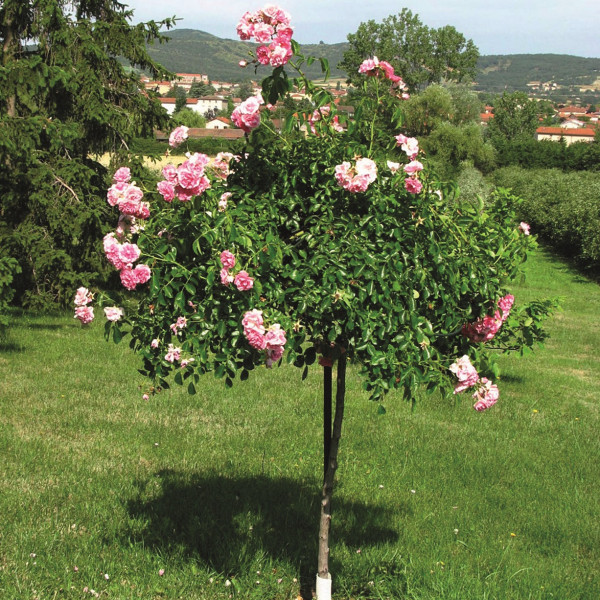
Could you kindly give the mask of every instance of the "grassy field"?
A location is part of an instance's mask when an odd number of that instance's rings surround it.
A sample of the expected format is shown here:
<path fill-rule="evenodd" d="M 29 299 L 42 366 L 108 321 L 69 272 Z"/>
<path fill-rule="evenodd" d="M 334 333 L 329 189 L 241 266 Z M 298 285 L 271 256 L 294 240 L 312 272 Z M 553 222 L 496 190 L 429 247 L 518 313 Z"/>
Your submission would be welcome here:
<path fill-rule="evenodd" d="M 303 383 L 294 367 L 260 371 L 230 390 L 210 376 L 196 397 L 178 388 L 143 401 L 137 361 L 126 346 L 104 343 L 100 321 L 84 329 L 70 316 L 16 315 L 8 337 L 0 346 L 0 599 L 76 599 L 94 597 L 117 599 L 246 599 L 275 600 L 309 598 L 315 575 L 321 465 L 320 373 L 316 368 Z M 367 399 L 353 370 L 349 375 L 346 418 L 333 509 L 331 561 L 335 599 L 481 600 L 485 599 L 596 600 L 600 597 L 600 422 L 600 288 L 541 251 L 529 261 L 527 282 L 514 289 L 518 303 L 534 297 L 563 296 L 563 310 L 548 325 L 552 336 L 545 347 L 527 358 L 503 358 L 500 402 L 486 413 L 476 413 L 467 399 L 427 397 L 413 409 L 392 395 L 387 399 L 385 416 Z"/>

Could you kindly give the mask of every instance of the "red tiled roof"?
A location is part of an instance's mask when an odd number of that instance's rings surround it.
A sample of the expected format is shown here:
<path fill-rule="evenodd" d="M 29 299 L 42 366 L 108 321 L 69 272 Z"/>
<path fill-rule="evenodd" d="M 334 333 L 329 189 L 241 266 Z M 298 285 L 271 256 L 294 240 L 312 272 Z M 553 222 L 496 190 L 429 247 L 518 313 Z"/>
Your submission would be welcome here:
<path fill-rule="evenodd" d="M 552 135 L 571 136 L 583 136 L 594 137 L 596 132 L 593 128 L 585 128 L 567 129 L 559 127 L 540 127 L 536 129 L 536 133 Z"/>
<path fill-rule="evenodd" d="M 243 130 L 239 129 L 218 129 L 196 128 L 188 128 L 188 138 L 203 138 L 210 137 L 215 138 L 238 139 L 244 136 Z M 155 131 L 155 138 L 158 140 L 165 140 L 169 138 L 169 134 L 161 131 Z"/>
<path fill-rule="evenodd" d="M 159 98 L 160 102 L 164 104 L 175 104 L 176 102 L 176 98 L 174 98 L 168 97 L 170 98 L 162 97 L 164 98 Z M 196 104 L 198 103 L 198 99 L 196 98 L 187 98 L 186 100 L 186 104 Z"/>

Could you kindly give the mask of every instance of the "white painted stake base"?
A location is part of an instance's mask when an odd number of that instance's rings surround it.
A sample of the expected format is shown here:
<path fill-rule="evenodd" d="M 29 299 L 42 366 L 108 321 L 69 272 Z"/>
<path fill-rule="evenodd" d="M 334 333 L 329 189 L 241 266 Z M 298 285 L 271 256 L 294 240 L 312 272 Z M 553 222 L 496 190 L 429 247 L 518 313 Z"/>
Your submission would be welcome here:
<path fill-rule="evenodd" d="M 326 578 L 321 578 L 318 574 L 316 581 L 316 600 L 331 600 L 331 594 L 332 582 L 331 575 L 328 573 Z"/>

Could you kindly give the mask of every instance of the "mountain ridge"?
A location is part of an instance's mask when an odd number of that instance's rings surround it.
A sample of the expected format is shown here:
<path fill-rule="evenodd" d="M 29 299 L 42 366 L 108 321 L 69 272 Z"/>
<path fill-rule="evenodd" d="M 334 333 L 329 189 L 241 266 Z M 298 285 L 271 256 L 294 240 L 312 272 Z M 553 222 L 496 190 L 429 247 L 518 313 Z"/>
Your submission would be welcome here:
<path fill-rule="evenodd" d="M 479 58 L 475 89 L 492 92 L 520 90 L 528 89 L 527 84 L 533 81 L 552 82 L 563 88 L 576 90 L 581 87 L 599 85 L 596 91 L 600 91 L 600 58 L 584 57 L 556 53 L 508 54 L 484 55 Z M 253 67 L 240 68 L 238 62 L 249 59 L 257 44 L 226 38 L 220 38 L 205 31 L 194 29 L 175 29 L 165 33 L 169 42 L 148 47 L 151 56 L 173 72 L 204 73 L 212 80 L 238 82 L 250 79 L 259 79 L 267 73 L 267 68 L 259 68 L 256 73 Z M 329 61 L 332 78 L 345 78 L 346 74 L 337 68 L 348 45 L 347 41 L 335 44 L 300 44 L 301 51 L 307 56 L 324 57 Z M 307 76 L 314 79 L 322 76 L 318 62 L 309 67 L 304 66 Z"/>

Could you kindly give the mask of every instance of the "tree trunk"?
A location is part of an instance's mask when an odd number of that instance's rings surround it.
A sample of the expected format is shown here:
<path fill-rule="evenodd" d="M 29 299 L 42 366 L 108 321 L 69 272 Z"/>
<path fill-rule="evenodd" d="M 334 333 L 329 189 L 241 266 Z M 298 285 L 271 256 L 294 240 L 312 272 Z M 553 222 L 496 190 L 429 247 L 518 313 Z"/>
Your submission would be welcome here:
<path fill-rule="evenodd" d="M 318 578 L 329 578 L 329 568 L 328 564 L 329 554 L 329 535 L 331 519 L 331 498 L 333 490 L 334 479 L 338 464 L 337 463 L 338 450 L 342 427 L 344 409 L 345 391 L 346 356 L 345 352 L 338 358 L 337 365 L 336 396 L 335 411 L 328 463 L 322 491 L 321 513 L 319 537 L 318 568 Z"/>
<path fill-rule="evenodd" d="M 325 482 L 329 463 L 329 458 L 331 446 L 332 428 L 332 366 L 323 366 L 323 398 L 324 402 L 323 409 L 323 463 L 324 467 L 323 474 L 323 482 Z"/>

